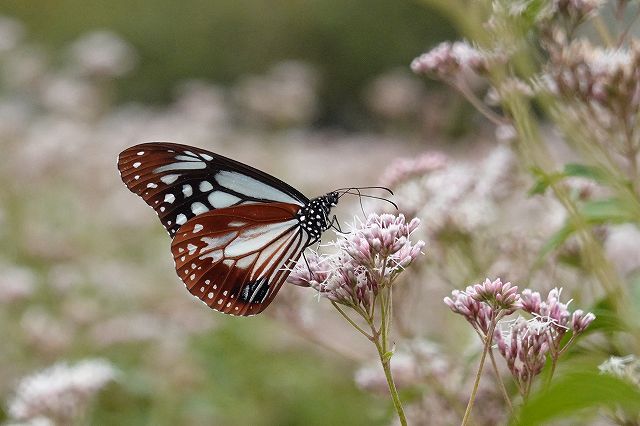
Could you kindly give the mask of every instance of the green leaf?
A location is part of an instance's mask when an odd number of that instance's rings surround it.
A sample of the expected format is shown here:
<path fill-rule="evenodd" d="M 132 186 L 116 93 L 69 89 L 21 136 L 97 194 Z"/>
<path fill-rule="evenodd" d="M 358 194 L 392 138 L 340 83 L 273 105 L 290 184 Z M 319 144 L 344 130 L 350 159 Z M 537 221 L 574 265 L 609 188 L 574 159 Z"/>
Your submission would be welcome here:
<path fill-rule="evenodd" d="M 543 389 L 531 397 L 528 402 L 520 409 L 512 419 L 511 424 L 521 426 L 538 426 L 557 418 L 566 418 L 583 410 L 608 407 L 613 408 L 620 407 L 637 411 L 640 411 L 640 389 L 628 382 L 612 376 L 600 374 L 596 372 L 582 372 L 569 374 L 559 379 L 547 389 Z"/>
<path fill-rule="evenodd" d="M 585 202 L 581 208 L 581 212 L 590 224 L 615 223 L 624 223 L 638 221 L 637 212 L 634 212 L 627 203 L 618 198 L 610 198 L 608 199 L 596 200 Z"/>
<path fill-rule="evenodd" d="M 543 246 L 539 254 L 538 258 L 538 262 L 540 261 L 547 255 L 552 251 L 556 249 L 564 243 L 572 234 L 575 230 L 574 226 L 571 222 L 567 222 L 563 227 L 552 235 L 549 239 Z"/>
<path fill-rule="evenodd" d="M 384 354 L 383 353 L 382 360 L 384 362 L 386 362 L 390 360 L 394 354 L 394 351 L 389 351 Z"/>
<path fill-rule="evenodd" d="M 564 176 L 581 177 L 588 178 L 593 180 L 597 182 L 606 182 L 607 180 L 605 172 L 600 168 L 594 166 L 590 166 L 576 163 L 570 163 L 565 165 L 564 170 Z"/>
<path fill-rule="evenodd" d="M 542 169 L 538 167 L 532 167 L 530 170 L 535 179 L 534 185 L 529 189 L 528 194 L 529 196 L 543 194 L 549 186 L 559 181 L 565 177 L 563 173 L 547 173 Z"/>
<path fill-rule="evenodd" d="M 596 314 L 596 320 L 585 330 L 584 334 L 592 333 L 598 331 L 607 332 L 607 333 L 623 331 L 629 331 L 627 326 L 616 311 L 616 309 L 609 297 L 604 297 L 587 310 Z"/>

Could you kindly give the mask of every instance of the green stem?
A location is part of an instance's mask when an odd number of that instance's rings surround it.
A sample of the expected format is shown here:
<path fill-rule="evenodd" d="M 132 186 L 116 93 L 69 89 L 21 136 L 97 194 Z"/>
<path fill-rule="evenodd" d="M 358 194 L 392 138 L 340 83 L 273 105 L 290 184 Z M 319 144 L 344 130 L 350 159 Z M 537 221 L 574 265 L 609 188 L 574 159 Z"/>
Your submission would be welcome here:
<path fill-rule="evenodd" d="M 375 338 L 374 342 L 378 351 L 389 389 L 397 413 L 402 426 L 406 426 L 407 422 L 403 407 L 391 372 L 389 351 L 388 344 L 388 334 L 391 317 L 391 295 L 392 289 L 390 283 L 381 287 L 379 294 L 381 319 L 380 330 L 380 334 L 374 334 Z M 375 329 L 372 324 L 372 330 L 375 331 Z"/>
<path fill-rule="evenodd" d="M 373 336 L 370 335 L 354 322 L 340 307 L 336 302 L 332 301 L 331 302 L 332 304 L 338 311 L 346 321 L 350 323 L 353 327 L 370 340 L 373 340 Z"/>
<path fill-rule="evenodd" d="M 469 421 L 471 413 L 475 400 L 478 389 L 481 376 L 486 357 L 492 342 L 493 335 L 497 322 L 495 318 L 493 318 L 486 336 L 483 350 L 475 380 L 472 392 L 462 421 L 460 426 L 465 426 Z"/>
<path fill-rule="evenodd" d="M 387 350 L 383 347 L 377 338 L 375 342 L 380 358 L 387 382 L 391 396 L 401 424 L 403 426 L 407 426 L 407 422 L 403 407 L 396 387 L 392 375 L 390 365 L 390 359 L 387 355 Z"/>
<path fill-rule="evenodd" d="M 493 351 L 490 347 L 489 354 L 493 369 L 500 388 L 501 392 L 510 411 L 513 412 L 513 406 L 510 399 L 504 383 L 497 367 L 497 364 L 494 356 Z"/>

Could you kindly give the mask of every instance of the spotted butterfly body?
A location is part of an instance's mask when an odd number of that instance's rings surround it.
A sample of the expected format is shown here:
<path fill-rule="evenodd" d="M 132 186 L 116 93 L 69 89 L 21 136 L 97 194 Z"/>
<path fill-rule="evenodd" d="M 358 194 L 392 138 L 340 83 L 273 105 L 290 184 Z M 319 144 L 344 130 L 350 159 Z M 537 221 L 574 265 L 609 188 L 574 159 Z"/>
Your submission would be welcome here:
<path fill-rule="evenodd" d="M 198 148 L 170 143 L 158 142 L 137 145 L 124 150 L 118 158 L 118 167 L 124 184 L 155 210 L 172 239 L 171 248 L 177 272 L 190 292 L 215 310 L 232 315 L 253 315 L 259 313 L 269 305 L 286 279 L 292 267 L 305 249 L 319 240 L 323 232 L 333 224 L 329 211 L 338 203 L 338 192 L 332 192 L 310 200 L 294 188 L 279 179 L 244 164 Z"/>

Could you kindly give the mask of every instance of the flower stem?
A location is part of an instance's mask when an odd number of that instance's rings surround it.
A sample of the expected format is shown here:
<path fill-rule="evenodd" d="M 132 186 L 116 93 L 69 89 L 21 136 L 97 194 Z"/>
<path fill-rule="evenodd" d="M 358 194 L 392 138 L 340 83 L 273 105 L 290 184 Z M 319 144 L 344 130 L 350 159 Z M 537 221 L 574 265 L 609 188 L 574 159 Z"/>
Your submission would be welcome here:
<path fill-rule="evenodd" d="M 471 412 L 474 404 L 485 360 L 493 339 L 493 334 L 497 323 L 496 318 L 493 318 L 490 324 L 489 330 L 485 338 L 485 342 L 480 362 L 476 376 L 472 392 L 462 421 L 460 426 L 465 426 L 469 421 Z"/>
<path fill-rule="evenodd" d="M 501 392 L 510 411 L 513 412 L 513 406 L 510 399 L 504 383 L 498 369 L 492 349 L 489 349 L 489 354 L 493 369 L 500 388 Z"/>
<path fill-rule="evenodd" d="M 346 321 L 350 323 L 353 327 L 370 340 L 374 337 L 370 335 L 354 322 L 339 306 L 336 302 L 332 301 L 331 302 L 332 304 L 336 309 L 343 317 Z M 374 329 L 374 333 L 375 335 L 375 331 Z"/>
<path fill-rule="evenodd" d="M 402 426 L 406 426 L 407 422 L 403 407 L 396 387 L 393 378 L 391 371 L 390 362 L 391 357 L 389 353 L 388 342 L 388 334 L 391 317 L 391 296 L 392 288 L 388 285 L 383 287 L 378 295 L 380 302 L 381 321 L 379 334 L 374 334 L 375 338 L 374 342 L 378 351 L 391 396 L 401 424 Z M 372 324 L 372 330 L 375 330 Z"/>
<path fill-rule="evenodd" d="M 401 424 L 402 426 L 406 426 L 407 422 L 403 407 L 399 397 L 399 395 L 392 376 L 390 365 L 390 358 L 388 357 L 386 347 L 385 349 L 377 338 L 375 342 L 379 353 L 380 358 L 387 382 L 391 396 Z"/>

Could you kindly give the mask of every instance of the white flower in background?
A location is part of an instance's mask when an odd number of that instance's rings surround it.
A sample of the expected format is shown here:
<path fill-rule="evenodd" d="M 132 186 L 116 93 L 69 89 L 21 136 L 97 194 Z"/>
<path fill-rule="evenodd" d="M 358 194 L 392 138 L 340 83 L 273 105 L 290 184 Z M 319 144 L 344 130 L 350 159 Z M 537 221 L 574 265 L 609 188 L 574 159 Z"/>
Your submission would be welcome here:
<path fill-rule="evenodd" d="M 11 50 L 22 40 L 24 33 L 24 28 L 22 24 L 15 19 L 5 16 L 0 15 L 0 52 Z"/>
<path fill-rule="evenodd" d="M 419 79 L 402 69 L 396 69 L 385 73 L 378 77 L 370 83 L 366 89 L 365 95 L 365 99 L 370 110 L 379 116 L 385 119 L 392 120 L 411 118 L 419 111 L 423 98 L 424 87 L 422 83 Z"/>
<path fill-rule="evenodd" d="M 610 226 L 604 246 L 607 256 L 611 261 L 622 276 L 627 276 L 629 273 L 640 270 L 640 231 L 634 224 L 624 224 L 620 225 L 614 225 Z"/>
<path fill-rule="evenodd" d="M 244 109 L 254 121 L 278 127 L 283 126 L 299 126 L 308 124 L 315 118 L 318 108 L 318 101 L 316 93 L 316 88 L 318 80 L 316 71 L 310 66 L 296 61 L 288 61 L 277 64 L 265 75 L 244 77 L 237 85 L 234 90 L 235 99 L 239 106 Z"/>
<path fill-rule="evenodd" d="M 94 115 L 99 111 L 102 104 L 102 99 L 98 87 L 85 80 L 76 78 L 72 78 L 65 75 L 54 75 L 45 79 L 44 83 L 41 87 L 41 102 L 45 107 L 50 109 L 54 112 L 75 117 L 80 117 L 89 118 Z"/>
<path fill-rule="evenodd" d="M 23 378 L 18 385 L 14 395 L 8 403 L 8 413 L 15 420 L 26 420 L 44 418 L 52 420 L 54 424 L 71 424 L 84 412 L 93 396 L 110 382 L 116 378 L 117 372 L 114 366 L 108 361 L 101 359 L 87 359 L 74 364 L 58 363 L 46 369 Z"/>
<path fill-rule="evenodd" d="M 70 52 L 73 61 L 81 72 L 91 75 L 107 77 L 117 77 L 125 75 L 134 68 L 136 61 L 136 55 L 134 49 L 122 39 L 114 33 L 107 31 L 96 31 L 86 34 L 80 38 L 71 45 Z"/>
<path fill-rule="evenodd" d="M 32 295 L 35 290 L 35 277 L 32 271 L 28 269 L 15 266 L 7 266 L 3 267 L 0 267 L 0 304 L 7 304 L 16 302 L 27 298 Z"/>
<path fill-rule="evenodd" d="M 633 383 L 637 386 L 640 386 L 640 361 L 637 356 L 631 354 L 623 357 L 612 356 L 607 360 L 598 366 L 598 368 L 601 374 L 607 374 L 627 380 Z"/>

